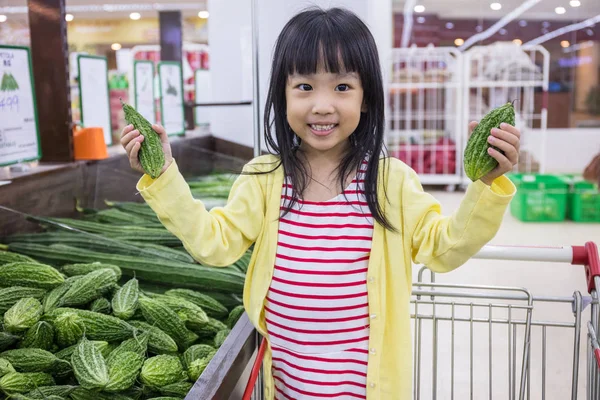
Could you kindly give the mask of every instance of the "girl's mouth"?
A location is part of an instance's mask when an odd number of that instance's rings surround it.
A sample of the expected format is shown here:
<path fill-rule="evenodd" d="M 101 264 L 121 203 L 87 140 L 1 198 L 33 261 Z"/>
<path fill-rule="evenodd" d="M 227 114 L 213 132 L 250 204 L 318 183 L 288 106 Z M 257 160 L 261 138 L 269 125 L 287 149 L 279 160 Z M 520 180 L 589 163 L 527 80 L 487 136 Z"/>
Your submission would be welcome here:
<path fill-rule="evenodd" d="M 315 124 L 308 124 L 309 128 L 311 129 L 312 133 L 318 136 L 325 136 L 331 133 L 337 126 L 337 124 L 329 124 L 325 125 Z"/>

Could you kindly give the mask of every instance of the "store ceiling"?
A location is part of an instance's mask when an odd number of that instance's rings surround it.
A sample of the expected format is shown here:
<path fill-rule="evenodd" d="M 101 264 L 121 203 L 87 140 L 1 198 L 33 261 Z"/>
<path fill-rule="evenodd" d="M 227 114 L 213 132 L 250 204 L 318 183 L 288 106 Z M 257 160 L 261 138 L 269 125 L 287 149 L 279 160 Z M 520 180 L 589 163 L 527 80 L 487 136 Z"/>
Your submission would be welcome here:
<path fill-rule="evenodd" d="M 66 0 L 67 12 L 73 15 L 77 19 L 91 20 L 104 19 L 117 19 L 128 18 L 131 12 L 138 12 L 142 18 L 157 18 L 159 10 L 180 10 L 185 17 L 192 17 L 197 16 L 198 12 L 207 10 L 206 0 L 196 0 L 192 1 L 186 0 Z M 27 14 L 27 0 L 0 0 L 0 13 L 16 19 L 25 19 Z"/>
<path fill-rule="evenodd" d="M 196 16 L 199 11 L 207 10 L 206 0 L 65 0 L 70 13 L 77 19 L 110 19 L 127 18 L 131 12 L 139 12 L 142 18 L 156 18 L 158 9 L 180 9 L 185 17 Z M 416 0 L 415 4 L 424 6 L 425 10 L 421 15 L 436 14 L 439 19 L 459 19 L 499 19 L 522 4 L 525 0 Z M 526 19 L 563 20 L 567 21 L 583 20 L 600 14 L 600 0 L 579 0 L 580 6 L 576 7 L 570 6 L 571 0 L 540 0 L 537 4 L 518 17 Z M 0 13 L 16 19 L 26 18 L 27 0 L 1 0 Z M 407 0 L 392 0 L 394 11 L 401 13 Z M 495 2 L 500 3 L 502 7 L 498 11 L 491 10 L 490 5 Z M 562 7 L 566 10 L 564 14 L 558 14 L 554 11 L 558 7 Z"/>
<path fill-rule="evenodd" d="M 420 15 L 437 14 L 438 18 L 457 19 L 500 19 L 525 2 L 525 0 L 416 0 L 415 4 L 425 6 L 425 11 Z M 600 14 L 600 0 L 578 0 L 579 6 L 575 7 L 570 6 L 571 0 L 539 0 L 536 4 L 519 16 L 521 19 L 542 20 L 563 20 L 567 21 L 584 20 Z M 403 12 L 404 6 L 407 1 L 403 0 L 393 0 L 394 10 L 398 12 Z M 502 6 L 500 10 L 494 10 L 490 7 L 492 3 L 498 3 Z M 555 11 L 558 6 L 564 8 L 564 14 L 559 14 Z M 420 14 L 414 12 L 415 16 Z"/>

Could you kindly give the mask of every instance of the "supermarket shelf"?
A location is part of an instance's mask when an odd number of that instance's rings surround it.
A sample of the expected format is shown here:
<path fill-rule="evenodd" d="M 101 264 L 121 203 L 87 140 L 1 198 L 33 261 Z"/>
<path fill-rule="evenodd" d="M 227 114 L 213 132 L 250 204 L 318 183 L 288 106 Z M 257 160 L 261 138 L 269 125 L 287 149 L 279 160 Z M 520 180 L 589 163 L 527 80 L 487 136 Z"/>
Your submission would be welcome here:
<path fill-rule="evenodd" d="M 426 111 L 414 110 L 411 112 L 392 112 L 389 114 L 391 119 L 396 121 L 402 119 L 421 120 L 425 120 L 422 124 L 426 125 L 428 121 L 426 120 L 441 120 L 452 121 L 460 119 L 459 115 L 447 113 L 443 110 L 428 110 Z"/>
<path fill-rule="evenodd" d="M 510 88 L 535 87 L 544 87 L 544 81 L 533 80 L 513 81 L 497 80 L 487 80 L 483 81 L 469 81 L 466 87 L 471 88 L 495 87 Z"/>
<path fill-rule="evenodd" d="M 396 82 L 392 83 L 388 83 L 388 87 L 393 90 L 404 89 L 430 89 L 453 88 L 459 88 L 460 84 L 456 82 L 411 82 L 401 83 Z"/>

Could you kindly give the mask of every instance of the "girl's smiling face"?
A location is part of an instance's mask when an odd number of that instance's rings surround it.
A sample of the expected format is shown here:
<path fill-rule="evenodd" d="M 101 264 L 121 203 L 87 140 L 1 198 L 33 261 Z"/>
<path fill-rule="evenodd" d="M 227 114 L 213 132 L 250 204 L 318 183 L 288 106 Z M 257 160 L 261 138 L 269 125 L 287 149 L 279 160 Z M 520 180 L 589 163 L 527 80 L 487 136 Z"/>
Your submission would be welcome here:
<path fill-rule="evenodd" d="M 308 75 L 294 74 L 289 76 L 286 86 L 287 121 L 294 132 L 301 140 L 300 148 L 307 154 L 313 154 L 330 155 L 337 158 L 342 157 L 350 145 L 349 137 L 357 129 L 361 116 L 361 111 L 366 111 L 363 102 L 363 90 L 359 74 L 354 72 L 344 73 L 330 73 L 319 67 L 317 73 Z"/>

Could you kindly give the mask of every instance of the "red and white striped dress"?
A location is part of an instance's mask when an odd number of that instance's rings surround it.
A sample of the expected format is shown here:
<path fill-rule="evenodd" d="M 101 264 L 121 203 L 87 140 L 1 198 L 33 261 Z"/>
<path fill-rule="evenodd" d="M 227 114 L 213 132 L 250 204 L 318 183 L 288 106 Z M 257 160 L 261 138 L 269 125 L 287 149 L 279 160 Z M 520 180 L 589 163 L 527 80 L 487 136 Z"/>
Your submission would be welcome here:
<path fill-rule="evenodd" d="M 266 312 L 267 329 L 272 347 L 273 373 L 275 384 L 275 396 L 276 400 L 341 399 L 366 399 L 366 390 L 369 326 L 366 278 L 373 230 L 373 221 L 362 190 L 364 173 L 362 169 L 343 194 L 325 202 L 299 202 L 279 223 L 278 247 L 273 277 L 267 297 Z M 282 208 L 291 195 L 291 182 L 289 178 L 284 185 L 282 196 Z"/>

